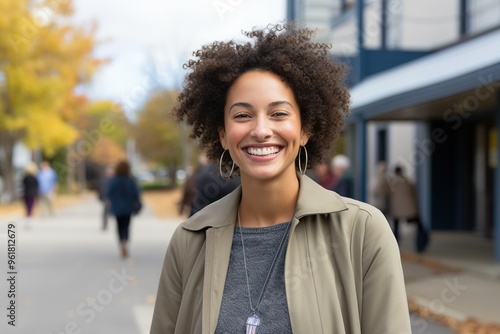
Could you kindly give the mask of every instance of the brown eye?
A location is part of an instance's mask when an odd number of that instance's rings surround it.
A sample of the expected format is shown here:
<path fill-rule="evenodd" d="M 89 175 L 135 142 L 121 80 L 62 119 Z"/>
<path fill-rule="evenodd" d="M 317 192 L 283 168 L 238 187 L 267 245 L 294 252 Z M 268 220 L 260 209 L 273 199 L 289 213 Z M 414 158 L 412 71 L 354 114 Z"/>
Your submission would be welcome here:
<path fill-rule="evenodd" d="M 272 116 L 277 117 L 285 117 L 289 115 L 290 114 L 284 111 L 276 111 L 278 112 L 274 112 L 272 115 Z"/>
<path fill-rule="evenodd" d="M 250 115 L 243 113 L 238 113 L 234 115 L 233 118 L 235 119 L 239 119 L 250 118 Z"/>

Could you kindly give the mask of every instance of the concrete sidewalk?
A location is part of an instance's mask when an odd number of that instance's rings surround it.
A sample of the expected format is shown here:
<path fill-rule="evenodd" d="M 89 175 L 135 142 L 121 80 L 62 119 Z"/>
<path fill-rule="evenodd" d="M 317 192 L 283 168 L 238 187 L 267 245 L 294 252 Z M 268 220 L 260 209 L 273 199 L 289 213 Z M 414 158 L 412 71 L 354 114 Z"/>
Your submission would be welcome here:
<path fill-rule="evenodd" d="M 401 247 L 406 286 L 411 309 L 422 316 L 444 323 L 460 333 L 500 333 L 500 263 L 495 262 L 492 241 L 471 233 L 451 232 L 433 232 L 431 236 L 431 242 L 426 252 L 422 254 L 417 254 L 413 252 L 414 232 L 408 225 L 404 232 Z"/>

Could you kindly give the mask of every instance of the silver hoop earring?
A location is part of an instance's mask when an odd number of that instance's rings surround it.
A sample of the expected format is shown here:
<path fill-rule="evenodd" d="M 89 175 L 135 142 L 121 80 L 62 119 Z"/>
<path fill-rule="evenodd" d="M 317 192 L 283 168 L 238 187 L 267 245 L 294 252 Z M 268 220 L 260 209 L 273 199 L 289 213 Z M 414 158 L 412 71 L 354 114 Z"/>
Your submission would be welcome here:
<path fill-rule="evenodd" d="M 300 173 L 303 175 L 305 174 L 307 169 L 308 163 L 308 155 L 307 150 L 305 146 L 300 146 L 299 149 L 298 165 Z M 305 164 L 304 169 L 302 169 L 301 158 L 301 150 L 303 147 L 305 154 Z"/>
<path fill-rule="evenodd" d="M 220 158 L 219 169 L 221 177 L 225 179 L 230 179 L 231 176 L 234 170 L 234 165 L 235 167 L 234 161 L 232 161 L 232 166 L 230 171 L 228 175 L 226 177 L 223 173 L 222 169 L 223 157 L 226 151 L 228 151 L 229 150 L 224 150 Z"/>

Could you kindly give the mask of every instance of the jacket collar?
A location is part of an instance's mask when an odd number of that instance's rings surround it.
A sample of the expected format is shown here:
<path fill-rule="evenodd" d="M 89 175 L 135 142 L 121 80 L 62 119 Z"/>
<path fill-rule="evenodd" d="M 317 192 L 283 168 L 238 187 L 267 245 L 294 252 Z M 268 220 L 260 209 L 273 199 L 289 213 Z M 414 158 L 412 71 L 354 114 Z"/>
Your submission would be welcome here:
<path fill-rule="evenodd" d="M 299 219 L 307 215 L 320 214 L 325 214 L 347 210 L 347 206 L 341 196 L 334 192 L 327 190 L 305 175 L 297 174 L 300 186 L 295 218 Z M 197 231 L 212 227 L 217 228 L 234 224 L 236 218 L 238 205 L 241 198 L 241 185 L 231 193 L 220 200 L 211 204 L 191 217 L 182 224 L 183 228 L 192 231 Z"/>

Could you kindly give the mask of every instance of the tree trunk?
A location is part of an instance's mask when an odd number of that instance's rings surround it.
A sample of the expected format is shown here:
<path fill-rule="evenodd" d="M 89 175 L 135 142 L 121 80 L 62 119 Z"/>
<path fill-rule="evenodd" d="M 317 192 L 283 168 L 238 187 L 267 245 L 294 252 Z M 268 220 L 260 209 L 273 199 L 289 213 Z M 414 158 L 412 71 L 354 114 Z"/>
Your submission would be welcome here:
<path fill-rule="evenodd" d="M 0 130 L 0 173 L 3 177 L 4 184 L 4 188 L 0 196 L 0 200 L 4 200 L 10 202 L 14 201 L 16 199 L 16 195 L 15 172 L 13 164 L 13 158 L 14 146 L 17 141 L 20 137 L 19 132 L 15 131 L 10 131 Z"/>

